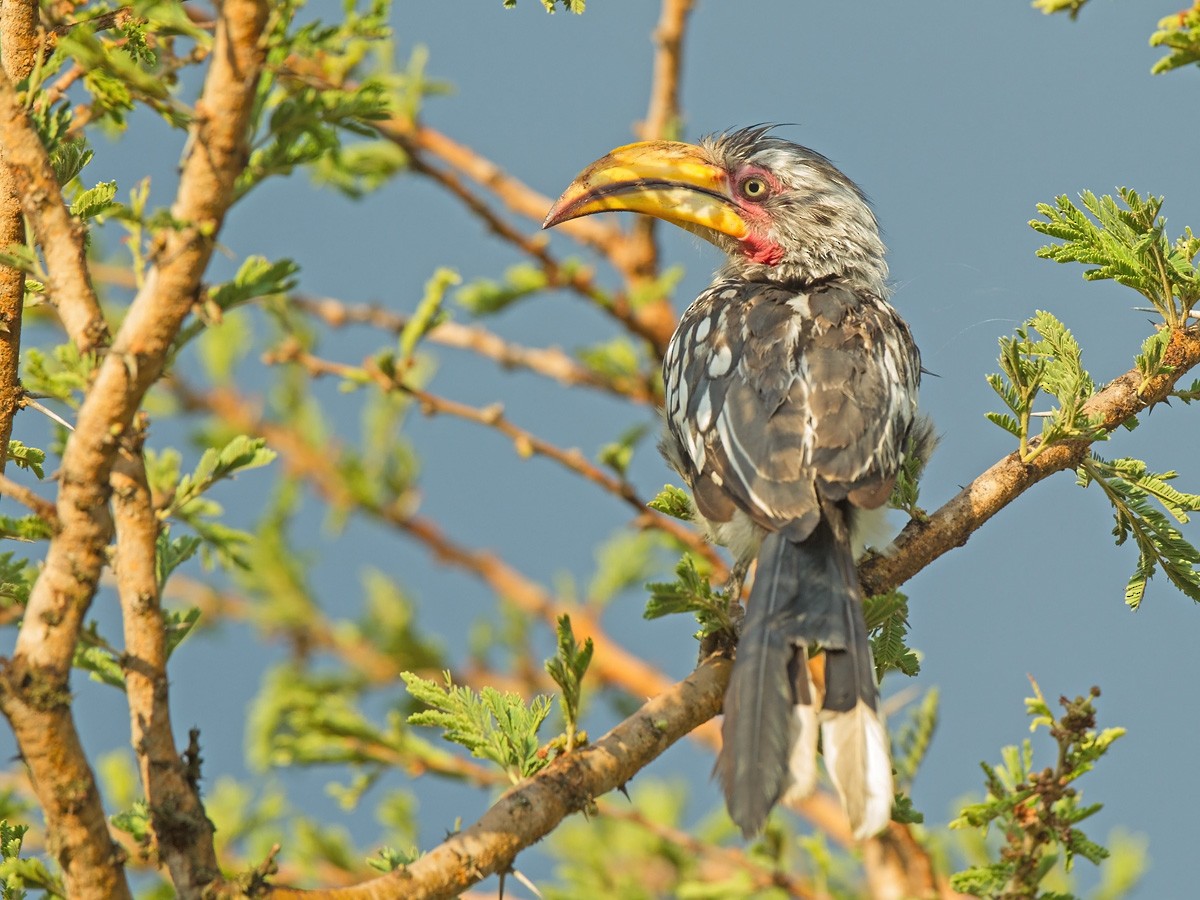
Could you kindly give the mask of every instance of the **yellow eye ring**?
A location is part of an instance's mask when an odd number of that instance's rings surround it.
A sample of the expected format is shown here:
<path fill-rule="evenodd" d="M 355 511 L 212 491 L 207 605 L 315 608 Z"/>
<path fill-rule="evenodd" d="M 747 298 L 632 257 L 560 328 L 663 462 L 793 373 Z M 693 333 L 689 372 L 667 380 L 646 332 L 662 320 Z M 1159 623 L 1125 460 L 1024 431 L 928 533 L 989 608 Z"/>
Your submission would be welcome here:
<path fill-rule="evenodd" d="M 751 176 L 742 180 L 738 186 L 739 193 L 746 199 L 754 201 L 760 201 L 765 199 L 768 195 L 769 189 L 767 183 L 763 178 L 756 176 Z"/>

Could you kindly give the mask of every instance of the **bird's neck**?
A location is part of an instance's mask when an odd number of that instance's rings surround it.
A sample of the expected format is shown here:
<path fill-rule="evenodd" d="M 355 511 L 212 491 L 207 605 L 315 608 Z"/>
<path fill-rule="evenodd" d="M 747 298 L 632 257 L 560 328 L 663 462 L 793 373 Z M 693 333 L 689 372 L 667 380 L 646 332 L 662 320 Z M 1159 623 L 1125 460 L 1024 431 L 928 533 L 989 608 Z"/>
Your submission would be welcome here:
<path fill-rule="evenodd" d="M 716 274 L 718 278 L 770 282 L 799 287 L 836 279 L 857 290 L 869 292 L 882 298 L 887 295 L 888 268 L 886 260 L 886 249 L 871 218 L 867 221 L 848 217 L 820 230 L 801 230 L 775 238 L 775 242 L 787 248 L 780 259 L 771 263 L 757 261 L 740 245 L 726 245 L 727 261 Z"/>
<path fill-rule="evenodd" d="M 841 282 L 856 291 L 882 298 L 888 297 L 888 268 L 881 251 L 880 256 L 841 258 L 819 257 L 801 260 L 787 259 L 774 266 L 750 263 L 743 259 L 732 258 L 716 272 L 715 280 L 739 280 L 767 282 L 804 291 L 820 284 L 834 281 Z"/>

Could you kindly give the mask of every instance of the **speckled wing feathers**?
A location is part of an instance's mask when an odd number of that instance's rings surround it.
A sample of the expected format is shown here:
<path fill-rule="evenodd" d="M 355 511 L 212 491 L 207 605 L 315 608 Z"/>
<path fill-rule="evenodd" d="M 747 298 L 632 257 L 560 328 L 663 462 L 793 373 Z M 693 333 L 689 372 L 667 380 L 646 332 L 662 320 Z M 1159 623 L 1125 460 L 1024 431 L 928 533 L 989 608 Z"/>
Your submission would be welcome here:
<path fill-rule="evenodd" d="M 791 540 L 803 540 L 820 519 L 820 498 L 874 508 L 887 499 L 915 413 L 920 361 L 907 328 L 883 298 L 856 292 L 835 280 L 802 291 L 760 282 L 724 281 L 712 285 L 686 312 L 670 346 L 665 371 L 667 382 L 667 423 L 674 457 L 693 490 L 700 511 L 708 520 L 728 521 L 732 502 L 768 531 L 784 529 Z"/>

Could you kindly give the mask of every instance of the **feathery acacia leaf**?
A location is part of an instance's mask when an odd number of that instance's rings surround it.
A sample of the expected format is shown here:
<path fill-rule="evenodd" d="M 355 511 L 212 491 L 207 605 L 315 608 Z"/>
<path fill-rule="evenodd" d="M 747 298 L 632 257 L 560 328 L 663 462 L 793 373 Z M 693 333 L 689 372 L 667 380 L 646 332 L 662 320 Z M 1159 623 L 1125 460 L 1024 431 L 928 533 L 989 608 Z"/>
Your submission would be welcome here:
<path fill-rule="evenodd" d="M 1044 219 L 1030 220 L 1030 226 L 1039 232 L 1063 242 L 1039 248 L 1038 256 L 1060 262 L 1077 262 L 1094 267 L 1087 270 L 1084 277 L 1089 280 L 1112 279 L 1143 294 L 1171 327 L 1179 327 L 1200 297 L 1200 273 L 1194 263 L 1200 244 L 1189 228 L 1173 245 L 1165 237 L 1165 221 L 1160 215 L 1163 197 L 1143 197 L 1133 190 L 1122 188 L 1118 191 L 1120 202 L 1109 195 L 1098 197 L 1090 191 L 1082 192 L 1080 198 L 1086 213 L 1064 195 L 1056 198 L 1055 205 L 1038 204 L 1037 209 Z"/>
<path fill-rule="evenodd" d="M 1093 454 L 1078 470 L 1078 483 L 1085 487 L 1093 483 L 1100 486 L 1113 506 L 1115 522 L 1113 532 L 1119 546 L 1132 536 L 1140 556 L 1126 587 L 1124 602 L 1133 609 L 1140 607 L 1149 579 L 1160 569 L 1177 588 L 1193 600 L 1200 602 L 1200 550 L 1190 543 L 1163 513 L 1163 509 L 1178 523 L 1189 522 L 1189 514 L 1200 510 L 1200 495 L 1181 492 L 1168 483 L 1176 477 L 1176 472 L 1151 473 L 1143 461 L 1132 459 L 1105 460 Z M 1153 498 L 1159 506 L 1150 503 Z"/>
<path fill-rule="evenodd" d="M 550 712 L 551 698 L 539 694 L 527 705 L 521 696 L 513 692 L 502 692 L 486 685 L 478 694 L 466 687 L 454 685 L 448 670 L 441 685 L 408 672 L 401 674 L 410 694 L 429 709 L 408 716 L 409 724 L 441 728 L 445 739 L 465 746 L 474 756 L 490 760 L 504 768 L 513 783 L 538 771 L 548 763 L 548 757 L 539 754 L 538 730 Z"/>

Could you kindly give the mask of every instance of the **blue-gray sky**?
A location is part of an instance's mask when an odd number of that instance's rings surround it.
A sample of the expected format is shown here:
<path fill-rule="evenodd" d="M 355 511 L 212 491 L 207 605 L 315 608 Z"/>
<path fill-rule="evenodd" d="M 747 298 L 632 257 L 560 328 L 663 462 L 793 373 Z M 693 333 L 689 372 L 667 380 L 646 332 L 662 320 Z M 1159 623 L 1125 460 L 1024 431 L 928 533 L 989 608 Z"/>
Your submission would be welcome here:
<path fill-rule="evenodd" d="M 1025 2 L 817 3 L 710 3 L 692 16 L 683 75 L 684 137 L 762 121 L 794 122 L 780 132 L 829 156 L 870 194 L 889 245 L 896 305 L 911 325 L 930 371 L 921 396 L 943 438 L 923 484 L 923 505 L 935 508 L 1012 447 L 1012 439 L 982 417 L 1000 404 L 983 377 L 996 369 L 997 340 L 1038 309 L 1050 310 L 1075 332 L 1099 384 L 1127 370 L 1150 324 L 1134 293 L 1108 283 L 1084 284 L 1080 266 L 1059 266 L 1033 256 L 1043 239 L 1026 226 L 1038 201 L 1125 186 L 1166 197 L 1170 233 L 1200 224 L 1200 184 L 1195 177 L 1197 69 L 1150 77 L 1158 52 L 1146 45 L 1156 21 L 1179 4 L 1094 1 L 1078 21 L 1042 16 Z M 1148 837 L 1153 867 L 1138 897 L 1176 896 L 1191 881 L 1192 809 L 1200 784 L 1192 759 L 1200 734 L 1190 693 L 1199 611 L 1159 576 L 1136 615 L 1121 603 L 1136 551 L 1113 546 L 1107 502 L 1064 473 L 1030 491 L 970 539 L 910 582 L 912 642 L 924 655 L 916 687 L 941 689 L 942 724 L 914 791 L 915 804 L 935 824 L 952 817 L 955 799 L 980 789 L 979 763 L 1026 736 L 1027 673 L 1052 697 L 1101 685 L 1100 721 L 1129 731 L 1084 785 L 1085 799 L 1106 804 L 1088 830 L 1101 841 L 1117 824 Z M 555 196 L 584 164 L 633 135 L 645 108 L 657 3 L 593 0 L 584 16 L 545 15 L 535 0 L 505 12 L 500 2 L 453 4 L 399 0 L 393 16 L 399 56 L 426 45 L 429 74 L 454 82 L 455 95 L 427 102 L 425 120 Z M 495 276 L 517 257 L 431 186 L 404 177 L 363 202 L 350 202 L 296 179 L 267 187 L 238 208 L 222 238 L 233 253 L 294 257 L 306 292 L 411 309 L 435 265 L 452 266 L 466 277 Z M 500 437 L 457 422 L 421 420 L 412 429 L 423 455 L 423 510 L 468 544 L 497 549 L 528 574 L 550 584 L 563 572 L 585 585 L 594 567 L 592 545 L 627 520 L 626 509 L 539 461 L 521 462 Z M 395 575 L 420 599 L 422 620 L 441 630 L 446 647 L 461 642 L 463 612 L 487 608 L 488 592 L 390 534 L 356 523 L 318 565 L 318 586 L 331 615 L 353 613 L 359 594 L 357 570 L 373 565 Z M 557 443 L 591 452 L 643 416 L 601 396 L 568 395 L 525 375 L 499 374 L 478 360 L 446 354 L 433 384 L 440 394 L 480 405 L 502 399 L 512 420 Z M 266 655 L 233 629 L 187 645 L 172 664 L 176 725 L 204 728 L 209 777 L 243 771 L 239 722 Z M 1197 490 L 1195 411 L 1176 404 L 1098 449 L 1107 456 L 1141 455 L 1156 470 L 1179 468 L 1182 488 Z M 603 316 L 566 296 L 539 298 L 489 324 L 525 344 L 586 345 L 614 334 Z M 610 606 L 604 624 L 673 676 L 683 677 L 695 662 L 695 646 L 686 621 L 643 622 L 641 593 L 631 592 Z M 487 798 L 422 786 L 423 845 L 482 811 Z M 663 260 L 687 268 L 676 298 L 683 304 L 701 290 L 718 261 L 714 249 L 664 227 Z M 688 781 L 693 816 L 719 803 L 704 754 L 679 746 L 648 773 Z M 344 817 L 321 795 L 324 773 L 288 776 L 316 810 L 367 838 L 376 832 L 367 812 Z M 147 166 L 138 154 L 109 147 L 95 164 L 127 189 Z M 119 698 L 98 698 L 80 712 L 85 725 L 121 741 Z M 671 476 L 647 443 L 634 460 L 632 479 L 649 496 Z M 179 152 L 174 135 L 144 124 L 163 149 L 153 168 L 164 186 Z M 234 491 L 221 495 L 234 517 L 249 525 L 259 510 Z M 355 363 L 372 344 L 346 337 L 328 347 Z M 323 539 L 316 523 L 307 539 L 319 553 Z"/>

